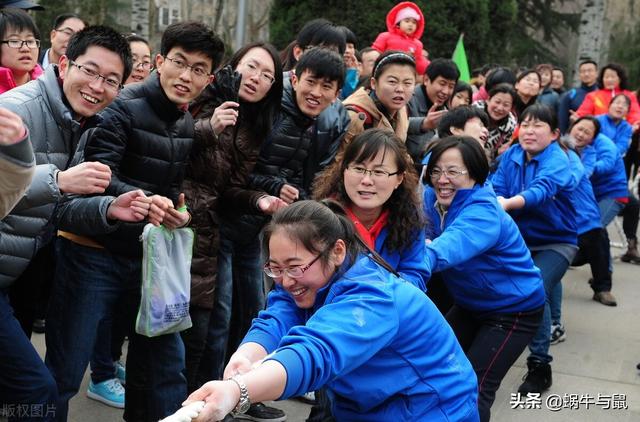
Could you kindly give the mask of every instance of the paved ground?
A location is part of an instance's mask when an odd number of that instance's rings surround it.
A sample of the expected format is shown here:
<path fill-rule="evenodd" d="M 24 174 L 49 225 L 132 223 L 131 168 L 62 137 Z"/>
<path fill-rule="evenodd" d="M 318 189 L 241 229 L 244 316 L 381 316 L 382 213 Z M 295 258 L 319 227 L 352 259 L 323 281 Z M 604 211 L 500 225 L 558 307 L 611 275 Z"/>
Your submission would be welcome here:
<path fill-rule="evenodd" d="M 493 407 L 492 422 L 535 421 L 562 422 L 566 421 L 621 422 L 640 421 L 640 373 L 635 368 L 640 359 L 640 266 L 615 261 L 613 294 L 618 298 L 618 306 L 610 308 L 593 301 L 587 283 L 589 276 L 588 267 L 569 270 L 564 279 L 563 319 L 567 332 L 567 341 L 551 347 L 551 351 L 554 356 L 553 369 L 553 385 L 550 391 L 544 394 L 540 403 L 523 404 L 522 408 L 511 409 L 516 403 L 511 400 L 511 393 L 516 391 L 526 370 L 525 353 L 512 368 L 504 380 Z M 86 376 L 81 391 L 71 402 L 70 422 L 108 422 L 121 420 L 122 412 L 88 399 L 85 395 L 88 380 Z M 295 422 L 304 421 L 310 407 L 294 400 L 274 404 L 285 410 L 289 421 Z M 34 342 L 40 352 L 44 350 L 44 339 L 42 335 L 35 335 Z M 623 404 L 627 409 L 610 409 Z M 616 400 L 614 395 L 623 395 L 624 399 Z M 557 398 L 565 399 L 564 403 L 557 404 Z M 621 253 L 614 248 L 614 253 Z"/>

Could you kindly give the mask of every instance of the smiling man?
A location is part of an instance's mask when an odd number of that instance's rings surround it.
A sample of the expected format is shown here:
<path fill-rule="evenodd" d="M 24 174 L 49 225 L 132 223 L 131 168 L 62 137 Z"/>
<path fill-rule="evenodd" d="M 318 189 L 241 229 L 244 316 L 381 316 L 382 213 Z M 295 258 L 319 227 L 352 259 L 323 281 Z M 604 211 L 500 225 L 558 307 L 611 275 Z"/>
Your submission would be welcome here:
<path fill-rule="evenodd" d="M 409 127 L 407 135 L 406 146 L 415 163 L 420 163 L 425 150 L 426 145 L 434 135 L 439 121 L 447 111 L 446 105 L 452 95 L 460 74 L 456 65 L 452 60 L 439 58 L 432 61 L 427 68 L 422 85 L 416 86 L 413 96 L 408 104 L 409 118 Z"/>
<path fill-rule="evenodd" d="M 101 121 L 83 136 L 84 161 L 98 161 L 112 172 L 105 193 L 114 197 L 140 188 L 151 201 L 148 220 L 137 223 L 119 224 L 95 230 L 96 210 L 102 211 L 106 206 L 103 197 L 75 198 L 61 206 L 55 280 L 47 320 L 47 350 L 46 363 L 56 379 L 59 391 L 58 420 L 66 421 L 68 402 L 78 391 L 92 351 L 100 321 L 113 316 L 116 303 L 132 328 L 140 301 L 142 246 L 138 240 L 147 221 L 172 229 L 188 225 L 190 218 L 180 191 L 194 137 L 194 122 L 186 108 L 213 79 L 212 71 L 220 64 L 224 51 L 223 42 L 204 23 L 182 22 L 170 26 L 165 30 L 161 43 L 161 53 L 156 56 L 156 71 L 143 82 L 128 86 L 113 103 L 101 113 Z M 129 337 L 126 373 L 126 387 L 124 419 L 128 421 L 156 421 L 178 410 L 187 393 L 184 349 L 178 332 L 151 338 L 132 332 Z M 82 110 L 100 106 L 103 100 L 93 92 L 78 89 L 67 96 L 82 102 Z M 88 63 L 70 62 L 73 71 L 86 74 Z M 103 70 L 103 85 L 108 86 L 112 76 Z M 81 213 L 78 203 L 87 205 Z"/>
<path fill-rule="evenodd" d="M 3 322 L 0 339 L 0 397 L 13 405 L 51 405 L 55 403 L 56 390 L 54 381 L 18 324 L 11 309 L 16 306 L 15 295 L 9 307 L 6 290 L 15 281 L 14 287 L 26 286 L 29 301 L 33 301 L 39 289 L 28 286 L 27 267 L 38 268 L 36 252 L 47 244 L 52 235 L 51 219 L 56 204 L 63 194 L 101 193 L 108 186 L 111 174 L 108 166 L 95 162 L 87 162 L 69 168 L 69 163 L 84 129 L 93 125 L 94 115 L 106 107 L 118 94 L 122 81 L 126 79 L 131 70 L 131 56 L 126 40 L 111 28 L 97 26 L 87 28 L 74 36 L 69 43 L 66 56 L 62 57 L 59 65 L 50 65 L 42 77 L 14 89 L 0 96 L 0 106 L 11 110 L 22 118 L 35 153 L 37 167 L 33 181 L 20 201 L 0 223 L 0 318 Z M 53 415 L 49 413 L 40 419 L 33 420 L 51 420 Z M 1 388 L 8 385 L 8 393 Z"/>

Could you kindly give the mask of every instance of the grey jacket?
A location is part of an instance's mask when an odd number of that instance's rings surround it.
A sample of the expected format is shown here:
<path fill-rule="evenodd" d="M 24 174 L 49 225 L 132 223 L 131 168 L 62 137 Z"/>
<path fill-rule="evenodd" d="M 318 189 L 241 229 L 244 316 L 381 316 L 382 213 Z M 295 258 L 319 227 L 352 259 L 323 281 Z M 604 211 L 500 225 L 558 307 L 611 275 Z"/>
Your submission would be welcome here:
<path fill-rule="evenodd" d="M 9 91 L 0 96 L 0 107 L 6 107 L 21 116 L 29 131 L 37 165 L 33 180 L 27 191 L 8 216 L 0 221 L 0 289 L 9 286 L 24 270 L 38 249 L 48 241 L 53 228 L 49 224 L 57 202 L 61 195 L 55 180 L 55 171 L 65 170 L 74 152 L 82 129 L 80 123 L 74 120 L 71 111 L 63 101 L 62 88 L 58 79 L 58 67 L 54 65 L 48 67 L 41 77 L 24 85 Z"/>
<path fill-rule="evenodd" d="M 22 196 L 26 190 L 33 176 L 35 165 L 31 144 L 27 135 L 20 142 L 10 145 L 0 145 L 0 219 L 7 215 Z"/>

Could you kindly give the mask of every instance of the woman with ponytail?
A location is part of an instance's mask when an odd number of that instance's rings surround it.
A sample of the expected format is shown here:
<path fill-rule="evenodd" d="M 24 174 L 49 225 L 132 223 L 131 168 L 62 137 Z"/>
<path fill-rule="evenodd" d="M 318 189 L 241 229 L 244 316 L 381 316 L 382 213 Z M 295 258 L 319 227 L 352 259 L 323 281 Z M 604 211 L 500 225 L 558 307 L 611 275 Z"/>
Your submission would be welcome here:
<path fill-rule="evenodd" d="M 264 232 L 263 247 L 266 257 L 264 272 L 275 281 L 275 289 L 269 294 L 267 310 L 261 312 L 240 347 L 231 357 L 222 381 L 209 382 L 191 395 L 185 404 L 203 400 L 206 404 L 200 416 L 204 420 L 219 420 L 234 409 L 241 412 L 253 401 L 284 399 L 327 386 L 335 420 L 382 420 L 477 421 L 477 381 L 472 368 L 443 317 L 423 293 L 391 272 L 389 266 L 363 243 L 341 206 L 334 202 L 299 201 L 276 213 Z"/>

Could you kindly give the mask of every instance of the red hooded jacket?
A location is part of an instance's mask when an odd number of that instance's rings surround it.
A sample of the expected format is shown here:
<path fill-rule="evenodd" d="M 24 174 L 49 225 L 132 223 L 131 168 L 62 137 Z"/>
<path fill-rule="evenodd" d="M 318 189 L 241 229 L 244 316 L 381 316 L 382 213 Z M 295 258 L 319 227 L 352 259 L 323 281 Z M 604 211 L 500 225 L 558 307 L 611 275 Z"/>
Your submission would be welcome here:
<path fill-rule="evenodd" d="M 372 45 L 373 48 L 382 53 L 387 50 L 400 50 L 412 54 L 416 61 L 416 69 L 419 74 L 424 74 L 429 62 L 423 55 L 423 45 L 420 39 L 425 29 L 424 15 L 418 6 L 412 2 L 401 2 L 392 8 L 389 12 L 386 17 L 387 32 L 380 33 Z M 410 7 L 416 11 L 421 18 L 417 23 L 416 31 L 410 36 L 406 35 L 395 23 L 397 13 L 406 7 Z"/>

